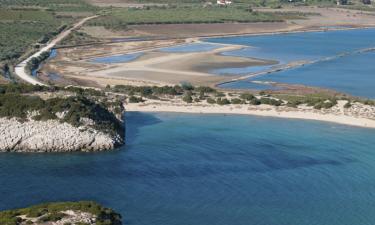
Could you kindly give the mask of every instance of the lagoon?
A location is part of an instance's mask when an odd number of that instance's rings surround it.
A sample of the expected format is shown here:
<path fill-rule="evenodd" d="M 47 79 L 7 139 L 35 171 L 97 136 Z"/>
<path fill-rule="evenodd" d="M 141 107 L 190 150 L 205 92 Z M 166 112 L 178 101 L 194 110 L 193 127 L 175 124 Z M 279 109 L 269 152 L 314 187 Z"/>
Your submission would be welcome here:
<path fill-rule="evenodd" d="M 123 214 L 125 224 L 144 225 L 205 225 L 209 224 L 226 225 L 231 224 L 242 225 L 288 225 L 292 224 L 307 225 L 351 225 L 355 224 L 368 225 L 375 224 L 375 147 L 374 130 L 310 121 L 255 117 L 251 116 L 201 115 L 166 113 L 149 114 L 143 113 L 127 113 L 127 145 L 119 150 L 105 153 L 80 154 L 0 154 L 0 210 L 49 201 L 83 200 L 87 199 L 94 200 L 113 208 Z"/>
<path fill-rule="evenodd" d="M 136 59 L 142 55 L 144 54 L 142 53 L 128 53 L 130 54 L 125 54 L 110 56 L 100 57 L 92 59 L 90 62 L 97 63 L 110 63 L 108 64 L 115 63 L 124 63 L 129 62 Z"/>
<path fill-rule="evenodd" d="M 374 64 L 375 54 L 371 51 L 366 51 L 362 52 L 362 50 L 371 49 L 375 47 L 375 29 L 356 29 L 352 30 L 329 31 L 323 32 L 307 32 L 283 34 L 252 36 L 229 37 L 206 39 L 206 40 L 214 43 L 235 44 L 249 46 L 240 50 L 224 53 L 227 55 L 277 60 L 281 64 L 285 64 L 297 61 L 313 61 L 315 63 L 301 67 L 273 73 L 249 79 L 251 81 L 267 81 L 294 84 L 300 84 L 328 88 L 358 96 L 371 98 L 375 98 L 375 90 L 373 87 L 375 83 Z M 226 68 L 222 70 L 212 71 L 218 74 L 247 74 L 269 69 L 269 67 L 257 67 L 253 68 Z M 247 87 L 247 81 L 246 80 L 220 86 L 230 88 L 251 88 L 251 86 Z"/>

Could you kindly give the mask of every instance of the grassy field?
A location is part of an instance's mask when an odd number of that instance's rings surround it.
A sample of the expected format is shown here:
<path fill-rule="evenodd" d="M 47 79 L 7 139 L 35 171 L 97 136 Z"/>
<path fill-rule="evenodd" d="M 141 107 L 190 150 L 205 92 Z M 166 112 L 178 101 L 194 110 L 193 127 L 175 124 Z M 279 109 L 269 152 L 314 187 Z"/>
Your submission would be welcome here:
<path fill-rule="evenodd" d="M 47 42 L 64 28 L 80 18 L 92 14 L 96 12 L 97 8 L 88 4 L 83 0 L 0 0 L 0 72 L 5 64 L 14 65 L 25 53 L 35 51 L 39 45 Z"/>
<path fill-rule="evenodd" d="M 304 14 L 300 13 L 269 13 L 253 12 L 247 7 L 240 6 L 232 7 L 218 7 L 214 6 L 210 7 L 204 7 L 201 5 L 194 5 L 159 7 L 147 7 L 143 9 L 115 9 L 108 11 L 106 16 L 93 20 L 88 23 L 89 25 L 111 27 L 115 29 L 117 28 L 124 28 L 125 24 L 131 25 L 138 24 L 171 24 L 194 23 L 214 23 L 237 22 L 270 22 L 283 21 L 287 19 L 300 19 L 304 18 Z"/>

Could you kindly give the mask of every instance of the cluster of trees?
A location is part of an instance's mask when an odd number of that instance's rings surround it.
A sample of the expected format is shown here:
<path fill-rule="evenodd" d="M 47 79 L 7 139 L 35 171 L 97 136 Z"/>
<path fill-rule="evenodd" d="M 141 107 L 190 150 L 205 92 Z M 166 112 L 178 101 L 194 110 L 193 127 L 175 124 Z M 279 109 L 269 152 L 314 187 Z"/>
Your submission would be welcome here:
<path fill-rule="evenodd" d="M 49 58 L 50 54 L 50 52 L 43 52 L 37 57 L 32 58 L 32 59 L 27 63 L 26 68 L 31 74 L 34 70 L 38 69 L 39 65 L 47 59 Z"/>
<path fill-rule="evenodd" d="M 63 25 L 62 25 L 55 30 L 47 33 L 43 35 L 43 36 L 39 41 L 39 43 L 43 44 L 47 43 L 50 39 L 57 35 L 67 28 L 67 25 L 65 24 Z"/>
<path fill-rule="evenodd" d="M 79 211 L 89 213 L 96 217 L 96 225 L 121 225 L 121 215 L 109 208 L 106 208 L 94 202 L 88 201 L 81 201 L 79 202 L 71 202 L 49 203 L 42 204 L 21 209 L 9 210 L 0 212 L 0 224 L 5 225 L 19 225 L 25 221 L 18 216 L 25 215 L 29 218 L 35 218 L 40 217 L 37 222 L 43 223 L 48 222 L 55 222 L 60 220 L 67 215 L 62 212 L 69 210 L 75 211 Z M 26 221 L 26 224 L 33 224 L 32 221 Z"/>
<path fill-rule="evenodd" d="M 203 86 L 195 87 L 188 83 L 184 83 L 186 84 L 171 86 L 164 86 L 160 87 L 156 86 L 139 86 L 121 85 L 117 85 L 112 88 L 108 86 L 105 90 L 120 93 L 124 93 L 130 95 L 129 102 L 140 102 L 144 100 L 133 96 L 136 95 L 147 98 L 152 99 L 156 99 L 162 96 L 177 96 L 184 95 L 183 99 L 184 97 L 187 101 L 190 97 L 192 102 L 192 95 L 199 95 L 202 101 L 205 97 L 205 93 L 216 93 L 216 90 L 210 87 Z"/>
<path fill-rule="evenodd" d="M 280 100 L 273 99 L 271 98 L 267 98 L 263 97 L 259 99 L 255 97 L 250 99 L 242 98 L 234 98 L 230 99 L 218 97 L 216 100 L 212 98 L 207 98 L 207 103 L 212 104 L 226 105 L 229 104 L 244 104 L 259 105 L 264 104 L 278 106 L 282 105 L 284 103 Z"/>

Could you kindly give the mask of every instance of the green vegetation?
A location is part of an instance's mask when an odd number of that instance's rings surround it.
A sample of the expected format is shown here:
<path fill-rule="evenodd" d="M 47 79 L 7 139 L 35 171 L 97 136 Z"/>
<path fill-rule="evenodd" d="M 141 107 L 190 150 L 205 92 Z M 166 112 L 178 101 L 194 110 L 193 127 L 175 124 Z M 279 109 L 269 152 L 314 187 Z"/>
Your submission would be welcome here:
<path fill-rule="evenodd" d="M 32 58 L 28 63 L 27 62 L 26 68 L 30 74 L 31 72 L 32 74 L 32 71 L 38 68 L 41 63 L 45 61 L 45 60 L 49 58 L 50 54 L 49 52 L 42 52 L 40 56 Z"/>
<path fill-rule="evenodd" d="M 96 90 L 75 88 L 72 87 L 65 89 L 54 87 L 46 87 L 27 85 L 10 84 L 8 85 L 0 85 L 0 117 L 17 118 L 24 121 L 33 112 L 38 112 L 31 118 L 38 121 L 45 121 L 51 119 L 69 123 L 74 126 L 79 126 L 84 125 L 83 118 L 88 118 L 95 122 L 91 126 L 95 129 L 100 130 L 106 133 L 114 134 L 115 133 L 123 134 L 123 126 L 121 121 L 119 121 L 114 113 L 120 114 L 123 110 L 122 103 L 118 101 L 108 101 L 102 92 Z M 46 100 L 32 93 L 41 91 L 46 92 L 55 92 L 60 90 L 68 91 L 75 95 L 68 97 L 53 97 Z M 57 118 L 57 113 L 65 113 L 62 118 Z M 103 98 L 99 99 L 100 95 Z"/>
<path fill-rule="evenodd" d="M 226 98 L 218 98 L 216 101 L 216 103 L 220 105 L 224 105 L 231 104 L 231 102 Z"/>
<path fill-rule="evenodd" d="M 137 97 L 132 95 L 131 97 L 130 95 L 129 102 L 130 103 L 137 103 L 144 102 L 143 98 L 141 97 Z"/>
<path fill-rule="evenodd" d="M 24 221 L 18 216 L 25 215 L 29 218 L 35 218 L 40 217 L 38 222 L 47 222 L 58 221 L 67 216 L 61 212 L 68 210 L 78 211 L 90 213 L 97 218 L 96 225 L 121 225 L 121 215 L 113 211 L 112 209 L 106 208 L 94 202 L 88 201 L 82 201 L 80 202 L 72 202 L 50 203 L 43 204 L 21 209 L 9 210 L 0 212 L 0 225 L 19 225 Z M 34 224 L 29 220 L 25 223 L 30 224 Z"/>
<path fill-rule="evenodd" d="M 107 88 L 106 90 L 118 93 L 122 93 L 130 95 L 132 95 L 136 94 L 141 96 L 148 97 L 155 95 L 157 96 L 168 95 L 174 96 L 178 95 L 182 95 L 184 93 L 184 89 L 183 87 L 178 85 L 172 86 L 164 86 L 160 87 L 156 86 L 139 86 L 121 85 L 117 85 L 112 88 Z"/>
<path fill-rule="evenodd" d="M 316 109 L 320 109 L 324 108 L 327 109 L 332 107 L 335 106 L 340 98 L 331 95 L 321 94 L 310 94 L 306 95 L 276 95 L 275 97 L 286 101 L 288 106 L 291 107 L 298 107 L 298 105 L 305 104 L 308 106 L 312 106 Z"/>
<path fill-rule="evenodd" d="M 42 45 L 46 43 L 52 38 L 65 29 L 79 18 L 85 16 L 92 14 L 98 9 L 90 5 L 83 0 L 0 0 L 0 68 L 6 65 L 14 65 L 31 53 L 37 50 Z M 0 75 L 5 75 L 4 71 L 0 71 Z"/>
<path fill-rule="evenodd" d="M 161 87 L 153 86 L 137 86 L 117 85 L 113 87 L 107 87 L 106 91 L 125 94 L 130 96 L 128 103 L 137 103 L 146 101 L 148 99 L 168 100 L 172 98 L 179 97 L 183 101 L 187 103 L 200 102 L 206 100 L 207 103 L 212 104 L 224 105 L 231 104 L 269 105 L 276 106 L 285 106 L 297 108 L 300 105 L 304 104 L 308 106 L 313 107 L 316 109 L 329 109 L 336 105 L 338 100 L 345 98 L 322 93 L 318 94 L 296 95 L 284 94 L 268 94 L 263 91 L 259 92 L 259 96 L 255 96 L 254 94 L 248 92 L 236 93 L 226 93 L 220 92 L 210 87 L 200 86 L 202 87 L 195 87 L 189 84 L 182 84 L 184 85 L 166 86 Z M 352 99 L 352 101 L 361 102 L 368 105 L 375 105 L 375 101 L 368 100 Z"/>
<path fill-rule="evenodd" d="M 59 43 L 58 46 L 62 46 L 73 45 L 73 46 L 85 44 L 98 42 L 99 40 L 100 39 L 91 36 L 83 32 L 76 31 L 72 31 L 72 33 L 66 38 Z"/>
<path fill-rule="evenodd" d="M 191 92 L 187 92 L 183 97 L 182 100 L 188 103 L 192 103 L 193 99 L 192 97 L 192 93 Z"/>
<path fill-rule="evenodd" d="M 23 8 L 40 9 L 46 9 L 55 13 L 60 12 L 94 12 L 98 9 L 97 8 L 89 4 L 84 0 L 0 0 L 0 7 L 5 8 L 15 8 L 19 9 L 20 8 L 25 9 Z"/>
<path fill-rule="evenodd" d="M 216 102 L 216 100 L 212 98 L 207 98 L 206 102 L 207 100 L 207 103 L 211 104 L 215 104 Z"/>
<path fill-rule="evenodd" d="M 281 7 L 284 5 L 334 5 L 336 2 L 333 0 L 295 0 L 291 1 L 287 0 L 236 0 L 235 3 L 237 5 L 249 5 L 255 7 L 269 7 L 274 8 Z M 145 0 L 135 0 L 136 2 L 143 3 L 161 3 L 174 5 L 178 4 L 179 5 L 200 4 L 205 1 L 197 0 Z M 216 1 L 209 1 L 215 4 L 216 4 Z"/>
<path fill-rule="evenodd" d="M 296 12 L 288 13 L 253 12 L 248 10 L 248 8 L 240 5 L 231 7 L 219 7 L 215 6 L 209 7 L 204 7 L 200 4 L 194 4 L 192 5 L 174 5 L 159 7 L 154 6 L 141 9 L 126 9 L 124 8 L 111 10 L 107 15 L 88 22 L 88 25 L 97 26 L 102 26 L 113 29 L 124 29 L 126 25 L 143 24 L 170 24 L 193 23 L 214 23 L 237 22 L 272 22 L 283 21 L 287 19 L 299 19 L 304 18 L 305 14 Z"/>

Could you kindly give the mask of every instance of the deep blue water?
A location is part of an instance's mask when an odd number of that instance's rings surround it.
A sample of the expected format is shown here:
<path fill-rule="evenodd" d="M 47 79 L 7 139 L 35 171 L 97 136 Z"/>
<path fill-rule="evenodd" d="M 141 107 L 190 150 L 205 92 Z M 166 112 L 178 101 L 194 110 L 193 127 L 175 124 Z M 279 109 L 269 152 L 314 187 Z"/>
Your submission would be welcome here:
<path fill-rule="evenodd" d="M 354 95 L 372 98 L 375 98 L 375 90 L 373 87 L 375 84 L 375 66 L 373 62 L 375 59 L 373 52 L 360 53 L 354 53 L 360 50 L 375 47 L 375 29 L 361 29 L 357 30 L 334 31 L 322 32 L 312 32 L 288 34 L 253 36 L 230 37 L 207 39 L 206 41 L 217 43 L 236 44 L 251 46 L 240 50 L 224 53 L 228 55 L 251 57 L 276 60 L 283 64 L 295 61 L 306 60 L 313 61 L 317 60 L 322 60 L 312 65 L 270 74 L 251 79 L 251 80 L 270 81 L 283 83 L 300 84 L 329 88 Z M 215 70 L 214 72 L 220 74 L 238 74 L 251 73 L 269 69 L 269 67 L 252 67 L 247 68 L 226 68 L 222 70 Z M 251 88 L 246 80 L 224 85 L 221 87 L 236 88 Z M 324 62 L 324 59 L 328 57 L 334 57 L 330 60 Z M 335 57 L 343 54 L 348 54 L 343 57 Z"/>
<path fill-rule="evenodd" d="M 91 61 L 91 62 L 98 63 L 123 63 L 131 61 L 136 59 L 142 55 L 142 53 L 132 53 L 130 54 L 126 54 L 111 56 L 102 57 L 96 58 L 92 60 Z"/>
<path fill-rule="evenodd" d="M 375 225 L 375 130 L 357 128 L 318 122 L 245 116 L 127 113 L 127 146 L 113 152 L 89 154 L 0 154 L 0 209 L 20 207 L 45 201 L 80 200 L 86 199 L 95 200 L 115 209 L 123 214 L 125 224 L 144 225 L 206 225 L 210 224 L 223 225 L 233 224 L 240 225 Z"/>

